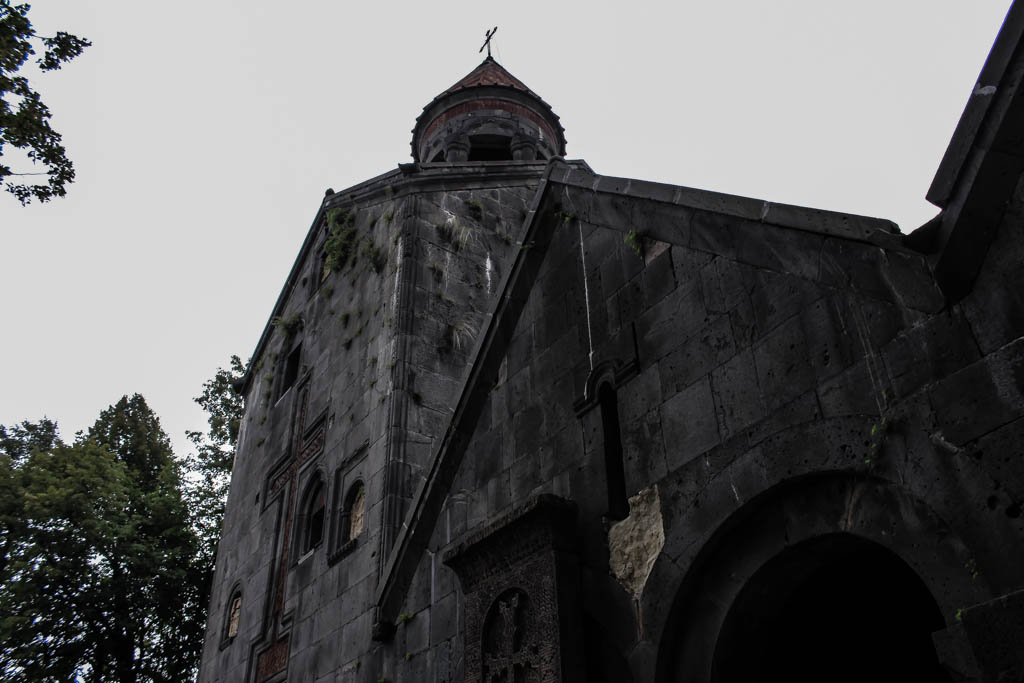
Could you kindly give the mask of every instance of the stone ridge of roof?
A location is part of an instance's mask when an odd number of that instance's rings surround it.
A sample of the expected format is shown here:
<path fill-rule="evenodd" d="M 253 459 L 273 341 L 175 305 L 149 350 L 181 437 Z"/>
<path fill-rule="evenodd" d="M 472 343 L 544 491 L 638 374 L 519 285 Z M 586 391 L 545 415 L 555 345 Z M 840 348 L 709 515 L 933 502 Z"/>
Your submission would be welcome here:
<path fill-rule="evenodd" d="M 1010 6 L 954 131 L 926 195 L 926 199 L 933 204 L 944 209 L 951 201 L 972 149 L 976 147 L 984 149 L 984 143 L 981 139 L 986 121 L 991 116 L 989 110 L 998 96 L 1010 98 L 1019 87 L 1019 81 L 1012 76 L 1011 67 L 1016 50 L 1024 38 L 1024 4 L 1018 6 L 1015 0 Z"/>
<path fill-rule="evenodd" d="M 608 193 L 675 204 L 686 208 L 732 216 L 765 224 L 865 242 L 889 249 L 902 249 L 910 251 L 904 244 L 904 238 L 895 222 L 885 219 L 778 203 L 706 190 L 641 180 L 600 175 L 585 169 L 562 166 L 551 170 L 548 182 L 574 186 L 603 193 Z"/>

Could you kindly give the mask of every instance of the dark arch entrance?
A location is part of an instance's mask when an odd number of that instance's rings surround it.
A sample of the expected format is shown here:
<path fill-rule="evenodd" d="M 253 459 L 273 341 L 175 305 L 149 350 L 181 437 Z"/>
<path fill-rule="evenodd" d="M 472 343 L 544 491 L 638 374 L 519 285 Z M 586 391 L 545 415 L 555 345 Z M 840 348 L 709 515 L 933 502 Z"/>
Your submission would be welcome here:
<path fill-rule="evenodd" d="M 951 680 L 938 661 L 930 634 L 945 627 L 941 612 L 924 583 L 905 562 L 885 547 L 850 534 L 836 533 L 808 540 L 788 548 L 761 567 L 743 586 L 727 614 L 715 646 L 711 680 L 717 683 L 785 681 L 795 683 L 827 680 L 840 683 L 896 681 L 947 682 Z"/>
<path fill-rule="evenodd" d="M 666 524 L 666 546 L 654 569 L 662 568 L 665 582 L 648 584 L 642 600 L 647 632 L 659 634 L 654 677 L 660 683 L 728 683 L 735 680 L 775 680 L 761 671 L 783 672 L 781 680 L 794 681 L 812 675 L 799 670 L 803 661 L 829 667 L 817 680 L 907 680 L 890 665 L 877 677 L 847 676 L 838 662 L 884 662 L 891 643 L 901 652 L 923 652 L 900 667 L 914 667 L 913 681 L 948 681 L 934 660 L 957 655 L 947 647 L 935 654 L 931 634 L 953 623 L 957 607 L 992 599 L 988 587 L 964 570 L 972 556 L 957 534 L 923 501 L 889 481 L 846 472 L 823 472 L 784 480 L 723 515 L 711 516 L 706 504 Z M 728 501 L 730 478 L 707 485 L 707 500 Z M 699 543 L 687 531 L 714 526 Z M 959 635 L 946 629 L 940 639 L 947 646 Z M 685 572 L 673 577 L 672 556 Z"/>

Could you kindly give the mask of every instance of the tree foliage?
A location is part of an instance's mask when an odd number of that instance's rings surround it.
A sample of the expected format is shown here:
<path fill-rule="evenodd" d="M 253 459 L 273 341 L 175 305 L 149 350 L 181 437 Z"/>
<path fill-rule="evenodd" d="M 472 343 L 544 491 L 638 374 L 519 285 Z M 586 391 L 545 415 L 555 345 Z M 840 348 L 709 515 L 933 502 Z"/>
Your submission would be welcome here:
<path fill-rule="evenodd" d="M 213 378 L 204 383 L 202 394 L 194 399 L 207 413 L 209 430 L 205 433 L 191 431 L 186 434 L 196 450 L 188 462 L 192 483 L 189 495 L 190 506 L 194 513 L 193 526 L 200 546 L 194 565 L 194 580 L 200 591 L 204 624 L 213 580 L 217 549 L 243 413 L 242 397 L 234 391 L 233 385 L 245 372 L 239 357 L 232 355 L 227 369 L 219 368 Z"/>
<path fill-rule="evenodd" d="M 157 418 L 140 395 L 124 398 L 100 414 L 87 437 L 106 448 L 125 469 L 127 477 L 129 526 L 124 537 L 116 539 L 116 561 L 111 575 L 118 590 L 109 597 L 113 606 L 111 619 L 100 627 L 108 647 L 109 662 L 96 661 L 94 671 L 106 667 L 117 681 L 156 681 L 187 678 L 198 658 L 205 626 L 206 605 L 195 564 L 199 542 L 190 523 L 179 463 L 173 457 L 170 443 Z"/>
<path fill-rule="evenodd" d="M 109 598 L 117 589 L 113 578 L 118 556 L 117 540 L 127 537 L 130 524 L 126 509 L 129 496 L 124 468 L 107 450 L 92 441 L 85 440 L 71 446 L 58 443 L 46 451 L 35 450 L 18 467 L 6 456 L 0 456 L 0 467 L 6 490 L 18 493 L 3 496 L 4 580 L 0 589 L 2 660 L 2 678 L 8 681 L 69 681 L 103 657 L 107 639 L 82 627 L 103 625 L 110 619 Z M 88 674 L 84 680 L 103 680 Z"/>
<path fill-rule="evenodd" d="M 48 419 L 0 428 L 0 680 L 16 683 L 43 682 L 129 683 L 194 679 L 202 647 L 217 544 L 242 413 L 242 400 L 231 387 L 244 371 L 240 359 L 232 356 L 228 369 L 219 369 L 195 400 L 208 412 L 209 432 L 188 434 L 197 451 L 188 459 L 176 458 L 158 420 L 141 395 L 126 396 L 100 413 L 92 427 L 69 445 L 60 440 L 56 422 Z"/>
<path fill-rule="evenodd" d="M 43 419 L 36 423 L 26 421 L 19 425 L 15 425 L 8 429 L 0 424 L 0 454 L 5 454 L 15 463 L 23 462 L 31 453 L 32 449 L 47 451 L 59 442 L 57 423 L 44 417 Z"/>
<path fill-rule="evenodd" d="M 59 69 L 91 44 L 88 40 L 61 31 L 50 37 L 37 35 L 28 17 L 30 4 L 11 5 L 10 0 L 0 0 L 0 182 L 24 205 L 35 199 L 43 201 L 66 194 L 66 185 L 73 181 L 75 174 L 72 162 L 67 157 L 60 134 L 50 126 L 51 112 L 20 70 L 36 52 L 33 42 L 43 47 L 43 55 L 34 61 L 43 72 Z M 5 146 L 24 151 L 31 164 L 41 164 L 46 170 L 41 172 L 15 172 L 2 161 Z M 14 181 L 12 177 L 46 176 L 46 184 Z"/>
<path fill-rule="evenodd" d="M 141 396 L 135 394 L 104 410 L 88 433 L 69 446 L 58 440 L 53 422 L 27 423 L 1 432 L 4 453 L 0 454 L 0 521 L 4 537 L 0 599 L 0 635 L 3 681 L 163 681 L 187 679 L 194 675 L 203 638 L 206 603 L 198 557 L 200 545 L 189 516 L 180 469 L 157 419 Z"/>
<path fill-rule="evenodd" d="M 202 394 L 194 399 L 207 413 L 209 429 L 206 433 L 191 431 L 186 433 L 196 452 L 189 469 L 199 477 L 195 503 L 202 512 L 198 517 L 200 524 L 200 535 L 207 545 L 211 569 L 226 503 L 243 411 L 242 397 L 234 391 L 233 386 L 244 375 L 244 368 L 238 356 L 232 355 L 227 368 L 219 368 L 213 378 L 204 383 Z"/>

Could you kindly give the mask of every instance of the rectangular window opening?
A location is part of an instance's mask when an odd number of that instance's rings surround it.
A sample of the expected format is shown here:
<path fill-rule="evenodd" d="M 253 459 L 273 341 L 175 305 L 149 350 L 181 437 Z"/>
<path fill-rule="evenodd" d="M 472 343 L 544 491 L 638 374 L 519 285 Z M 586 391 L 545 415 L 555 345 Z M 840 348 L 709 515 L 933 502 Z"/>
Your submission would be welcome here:
<path fill-rule="evenodd" d="M 288 356 L 285 362 L 280 391 L 277 398 L 283 397 L 294 384 L 298 376 L 301 351 L 301 343 L 295 347 L 295 348 Z"/>

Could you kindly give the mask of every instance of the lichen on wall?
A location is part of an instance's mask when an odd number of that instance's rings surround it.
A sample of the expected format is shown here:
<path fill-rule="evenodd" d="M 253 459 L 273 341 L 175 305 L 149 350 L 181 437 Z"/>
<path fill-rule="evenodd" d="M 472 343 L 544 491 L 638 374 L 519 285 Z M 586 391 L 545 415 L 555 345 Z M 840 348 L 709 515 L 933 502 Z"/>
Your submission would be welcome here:
<path fill-rule="evenodd" d="M 656 485 L 641 491 L 629 498 L 630 513 L 628 517 L 616 523 L 610 528 L 608 538 L 610 571 L 638 600 L 642 593 L 655 561 L 665 542 L 658 490 Z"/>

